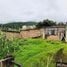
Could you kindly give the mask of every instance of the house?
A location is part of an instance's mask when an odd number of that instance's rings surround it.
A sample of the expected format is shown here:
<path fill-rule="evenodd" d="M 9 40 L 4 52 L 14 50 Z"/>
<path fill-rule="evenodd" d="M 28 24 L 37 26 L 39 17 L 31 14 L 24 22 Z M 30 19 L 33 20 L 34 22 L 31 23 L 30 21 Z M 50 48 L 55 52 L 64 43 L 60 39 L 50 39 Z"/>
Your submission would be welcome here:
<path fill-rule="evenodd" d="M 43 27 L 43 31 L 42 29 L 43 33 L 42 32 L 43 36 L 43 39 L 47 39 L 52 40 L 50 39 L 55 40 L 62 40 L 63 38 L 64 36 L 65 38 L 65 26 L 48 26 L 50 27 L 46 26 L 48 27 Z"/>
<path fill-rule="evenodd" d="M 28 25 L 23 25 L 21 30 L 33 29 L 37 28 L 36 27 L 35 25 L 27 26 Z"/>

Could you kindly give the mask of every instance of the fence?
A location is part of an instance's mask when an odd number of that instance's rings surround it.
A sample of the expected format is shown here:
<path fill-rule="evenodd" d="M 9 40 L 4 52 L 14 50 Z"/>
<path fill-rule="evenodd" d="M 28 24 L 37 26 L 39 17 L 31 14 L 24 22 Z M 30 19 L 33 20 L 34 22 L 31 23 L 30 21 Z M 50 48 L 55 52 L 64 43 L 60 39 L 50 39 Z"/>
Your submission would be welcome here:
<path fill-rule="evenodd" d="M 65 62 L 56 62 L 56 67 L 67 67 L 67 63 Z"/>
<path fill-rule="evenodd" d="M 63 52 L 64 49 L 62 48 L 56 53 L 55 57 L 56 65 L 56 67 L 67 67 L 67 62 L 63 60 L 66 60 L 64 58 L 65 56 Z"/>
<path fill-rule="evenodd" d="M 0 67 L 14 67 L 15 64 L 16 66 L 17 67 L 23 67 L 21 65 L 14 62 L 14 57 L 10 56 L 6 56 L 8 57 L 5 57 L 5 59 L 0 60 Z"/>

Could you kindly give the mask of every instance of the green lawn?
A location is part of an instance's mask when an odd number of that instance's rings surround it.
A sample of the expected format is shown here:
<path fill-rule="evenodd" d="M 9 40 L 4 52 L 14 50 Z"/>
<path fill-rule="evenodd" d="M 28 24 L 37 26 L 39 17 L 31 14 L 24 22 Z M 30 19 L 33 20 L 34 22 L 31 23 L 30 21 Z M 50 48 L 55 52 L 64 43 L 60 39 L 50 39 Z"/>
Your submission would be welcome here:
<path fill-rule="evenodd" d="M 66 43 L 64 43 L 60 41 L 51 41 L 40 39 L 23 39 L 25 40 L 22 39 L 17 42 L 18 44 L 19 42 L 19 50 L 15 52 L 14 51 L 15 60 L 16 62 L 21 64 L 22 65 L 24 66 L 22 67 L 55 67 L 55 63 L 53 58 L 56 53 L 59 49 L 64 48 L 64 54 L 67 55 L 67 47 Z"/>

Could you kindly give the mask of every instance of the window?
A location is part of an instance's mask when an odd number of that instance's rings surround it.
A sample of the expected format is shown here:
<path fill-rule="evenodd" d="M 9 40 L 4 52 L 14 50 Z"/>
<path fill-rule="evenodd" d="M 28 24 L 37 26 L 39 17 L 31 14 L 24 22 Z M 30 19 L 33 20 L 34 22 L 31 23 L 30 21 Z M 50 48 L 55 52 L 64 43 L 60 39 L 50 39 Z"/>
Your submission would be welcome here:
<path fill-rule="evenodd" d="M 51 35 L 55 35 L 55 30 L 51 30 Z"/>
<path fill-rule="evenodd" d="M 55 35 L 55 31 L 57 31 L 53 28 L 48 28 L 47 31 L 47 33 L 45 34 L 50 35 Z"/>

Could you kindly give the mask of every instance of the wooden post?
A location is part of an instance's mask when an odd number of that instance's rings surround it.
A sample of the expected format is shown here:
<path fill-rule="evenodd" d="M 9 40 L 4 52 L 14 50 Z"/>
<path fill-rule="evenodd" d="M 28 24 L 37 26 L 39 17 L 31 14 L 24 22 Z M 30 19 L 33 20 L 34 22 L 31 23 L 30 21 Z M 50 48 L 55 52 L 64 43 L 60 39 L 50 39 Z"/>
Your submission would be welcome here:
<path fill-rule="evenodd" d="M 42 36 L 43 34 L 42 38 L 45 39 L 45 30 L 43 26 L 42 32 Z"/>
<path fill-rule="evenodd" d="M 8 58 L 0 60 L 0 67 L 7 67 L 6 64 L 6 60 L 10 59 Z"/>
<path fill-rule="evenodd" d="M 67 43 L 67 24 L 66 22 L 65 34 L 65 40 Z"/>
<path fill-rule="evenodd" d="M 7 55 L 4 59 L 0 60 L 0 67 L 14 67 L 15 64 L 17 67 L 21 67 L 21 65 L 14 62 L 14 57 L 11 55 Z"/>
<path fill-rule="evenodd" d="M 14 64 L 11 62 L 14 61 L 14 57 L 12 55 L 8 55 L 4 58 L 10 58 L 4 62 L 6 62 L 6 67 L 14 67 Z"/>
<path fill-rule="evenodd" d="M 2 61 L 1 63 L 1 67 L 6 67 L 5 61 Z"/>

